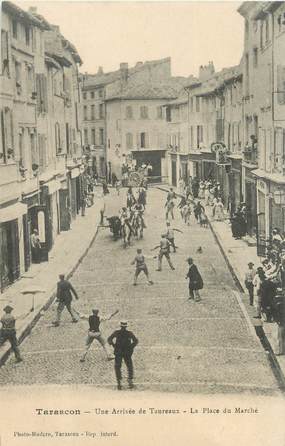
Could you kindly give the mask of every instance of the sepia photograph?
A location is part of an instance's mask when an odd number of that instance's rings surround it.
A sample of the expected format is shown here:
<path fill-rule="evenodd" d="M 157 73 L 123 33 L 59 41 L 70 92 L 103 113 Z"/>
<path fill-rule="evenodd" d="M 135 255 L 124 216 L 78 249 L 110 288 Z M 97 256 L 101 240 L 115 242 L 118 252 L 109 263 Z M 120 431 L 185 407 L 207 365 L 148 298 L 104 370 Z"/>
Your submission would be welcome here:
<path fill-rule="evenodd" d="M 98 444 L 133 446 L 169 445 L 190 446 L 285 446 L 284 414 L 285 366 L 285 1 L 141 2 L 140 1 L 1 1 L 0 142 L 0 446 L 86 446 Z"/>

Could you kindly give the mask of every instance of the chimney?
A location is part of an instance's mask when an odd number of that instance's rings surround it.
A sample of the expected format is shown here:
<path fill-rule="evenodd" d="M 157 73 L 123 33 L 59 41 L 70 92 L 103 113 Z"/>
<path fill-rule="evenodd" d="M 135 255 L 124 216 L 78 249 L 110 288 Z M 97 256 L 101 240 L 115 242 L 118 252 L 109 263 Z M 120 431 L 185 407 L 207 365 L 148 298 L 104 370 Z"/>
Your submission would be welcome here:
<path fill-rule="evenodd" d="M 60 33 L 60 27 L 57 25 L 51 25 L 52 29 L 58 33 Z"/>
<path fill-rule="evenodd" d="M 128 63 L 120 63 L 120 79 L 123 85 L 124 84 L 127 82 L 128 78 Z"/>
<path fill-rule="evenodd" d="M 143 62 L 142 61 L 138 61 L 135 66 L 135 68 L 141 67 L 143 64 Z"/>
<path fill-rule="evenodd" d="M 201 81 L 205 81 L 209 79 L 214 75 L 215 71 L 213 61 L 208 62 L 208 65 L 203 66 L 201 65 L 199 69 L 199 80 Z"/>
<path fill-rule="evenodd" d="M 103 69 L 102 65 L 101 67 L 100 65 L 98 68 L 97 74 L 100 75 L 104 74 Z"/>
<path fill-rule="evenodd" d="M 37 14 L 37 7 L 33 6 L 34 7 L 30 7 L 28 10 L 29 13 L 33 14 Z"/>

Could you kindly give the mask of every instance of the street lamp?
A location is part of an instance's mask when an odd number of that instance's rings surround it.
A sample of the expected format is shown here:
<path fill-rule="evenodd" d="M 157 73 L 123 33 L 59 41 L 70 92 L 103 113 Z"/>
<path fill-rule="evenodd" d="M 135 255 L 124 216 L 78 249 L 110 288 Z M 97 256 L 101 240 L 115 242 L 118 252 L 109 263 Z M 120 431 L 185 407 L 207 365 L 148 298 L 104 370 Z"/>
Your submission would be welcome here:
<path fill-rule="evenodd" d="M 274 196 L 274 201 L 276 205 L 280 205 L 285 206 L 285 191 L 280 187 L 279 187 L 274 191 L 273 198 Z"/>

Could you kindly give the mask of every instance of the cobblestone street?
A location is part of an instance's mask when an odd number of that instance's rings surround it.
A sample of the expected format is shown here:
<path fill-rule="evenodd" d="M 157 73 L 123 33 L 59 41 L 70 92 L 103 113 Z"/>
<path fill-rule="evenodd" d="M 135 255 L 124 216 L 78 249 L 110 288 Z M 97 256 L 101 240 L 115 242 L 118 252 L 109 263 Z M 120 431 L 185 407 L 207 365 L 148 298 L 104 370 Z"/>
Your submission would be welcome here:
<path fill-rule="evenodd" d="M 98 308 L 102 314 L 108 314 L 119 308 L 119 314 L 110 321 L 102 323 L 102 331 L 105 337 L 118 327 L 120 319 L 126 318 L 129 322 L 129 328 L 139 338 L 139 344 L 133 355 L 137 390 L 171 391 L 205 393 L 230 393 L 253 392 L 260 394 L 274 394 L 278 392 L 278 385 L 270 367 L 267 357 L 258 340 L 251 332 L 238 300 L 238 293 L 229 271 L 210 229 L 200 228 L 191 215 L 191 226 L 184 226 L 176 209 L 174 227 L 183 230 L 183 234 L 176 233 L 177 254 L 171 254 L 176 271 L 171 271 L 164 260 L 162 272 L 156 272 L 157 260 L 147 260 L 154 286 L 148 286 L 144 277 L 140 275 L 137 288 L 132 285 L 134 269 L 130 264 L 138 247 L 142 247 L 145 255 L 152 255 L 150 249 L 159 243 L 161 233 L 165 228 L 164 207 L 165 193 L 151 188 L 148 192 L 148 203 L 145 217 L 147 228 L 142 241 L 133 240 L 130 248 L 124 249 L 121 240 L 113 241 L 109 229 L 100 228 L 96 240 L 70 280 L 81 298 L 74 306 L 83 314 L 90 314 L 92 308 Z M 21 345 L 24 362 L 16 365 L 13 355 L 0 370 L 0 384 L 89 384 L 105 388 L 115 388 L 114 363 L 106 361 L 103 351 L 95 341 L 84 364 L 79 362 L 83 349 L 88 328 L 87 322 L 82 320 L 77 324 L 72 324 L 68 313 L 64 311 L 61 326 L 57 329 L 51 324 L 56 314 L 56 304 L 53 304 L 40 320 L 30 335 Z M 187 267 L 186 259 L 189 254 L 193 257 L 204 279 L 201 302 L 197 303 L 188 300 L 188 284 L 185 278 Z M 125 201 L 126 193 L 123 189 L 119 198 L 112 193 L 107 199 L 107 216 L 117 214 L 120 207 Z M 195 252 L 201 245 L 202 253 Z"/>

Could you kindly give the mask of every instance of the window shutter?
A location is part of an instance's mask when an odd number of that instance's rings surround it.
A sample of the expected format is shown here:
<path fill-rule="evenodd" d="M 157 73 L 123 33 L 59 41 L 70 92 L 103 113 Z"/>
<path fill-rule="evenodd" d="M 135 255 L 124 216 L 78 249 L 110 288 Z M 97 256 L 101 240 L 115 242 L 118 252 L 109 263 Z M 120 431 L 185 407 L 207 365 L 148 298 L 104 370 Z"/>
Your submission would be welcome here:
<path fill-rule="evenodd" d="M 8 42 L 8 32 L 3 30 L 1 32 L 1 65 L 2 63 L 1 70 L 3 75 L 7 74 L 8 76 L 9 74 L 9 61 Z"/>
<path fill-rule="evenodd" d="M 145 148 L 149 148 L 149 137 L 148 133 L 145 133 Z"/>
<path fill-rule="evenodd" d="M 47 112 L 48 110 L 48 102 L 47 85 L 47 79 L 45 75 L 43 73 L 41 76 L 41 80 L 42 98 L 42 110 L 43 112 Z"/>
<path fill-rule="evenodd" d="M 39 115 L 41 112 L 41 100 L 42 102 L 41 93 L 41 85 L 40 74 L 36 74 L 36 82 L 37 100 L 37 111 Z"/>

